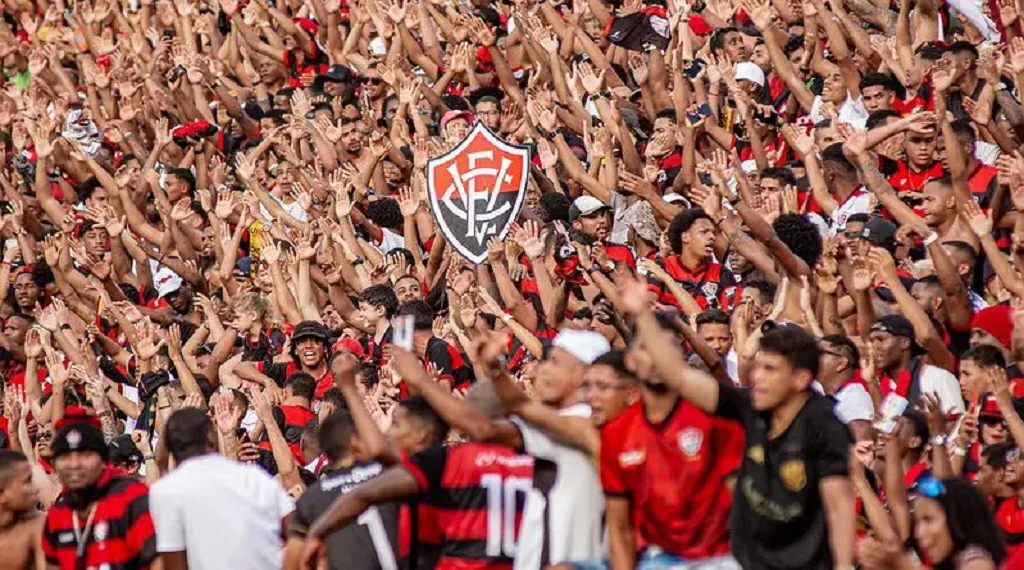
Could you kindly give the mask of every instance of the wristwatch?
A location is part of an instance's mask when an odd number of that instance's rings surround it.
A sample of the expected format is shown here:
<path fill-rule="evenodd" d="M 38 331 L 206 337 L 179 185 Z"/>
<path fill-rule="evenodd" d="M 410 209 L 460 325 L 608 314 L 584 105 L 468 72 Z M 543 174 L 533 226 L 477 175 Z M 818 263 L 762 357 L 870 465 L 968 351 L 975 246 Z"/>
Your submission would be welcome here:
<path fill-rule="evenodd" d="M 947 436 L 937 435 L 930 438 L 929 443 L 934 447 L 945 446 L 947 441 Z"/>

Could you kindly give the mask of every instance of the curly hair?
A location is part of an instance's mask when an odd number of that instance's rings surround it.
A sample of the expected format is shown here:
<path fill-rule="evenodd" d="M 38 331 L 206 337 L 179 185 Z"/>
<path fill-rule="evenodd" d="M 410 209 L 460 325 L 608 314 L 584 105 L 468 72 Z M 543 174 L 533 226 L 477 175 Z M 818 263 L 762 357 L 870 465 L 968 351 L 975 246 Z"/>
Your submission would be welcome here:
<path fill-rule="evenodd" d="M 804 216 L 800 214 L 782 214 L 772 224 L 775 232 L 781 241 L 797 256 L 807 263 L 808 267 L 814 268 L 822 251 L 822 238 L 816 226 Z"/>
<path fill-rule="evenodd" d="M 392 230 L 401 231 L 404 219 L 398 202 L 392 198 L 383 198 L 370 202 L 367 207 L 365 213 L 366 217 L 378 226 Z"/>
<path fill-rule="evenodd" d="M 953 550 L 950 554 L 951 558 L 968 547 L 980 547 L 992 557 L 995 567 L 999 567 L 1006 557 L 1003 530 L 996 523 L 992 507 L 986 497 L 971 482 L 955 477 L 941 480 L 946 492 L 932 500 L 937 501 L 946 515 L 946 522 L 953 544 Z M 945 561 L 931 561 L 936 564 Z"/>
<path fill-rule="evenodd" d="M 711 220 L 710 216 L 701 208 L 690 208 L 679 213 L 672 220 L 668 229 L 669 240 L 673 253 L 680 254 L 682 250 L 682 234 L 688 231 L 697 220 L 702 219 Z"/>

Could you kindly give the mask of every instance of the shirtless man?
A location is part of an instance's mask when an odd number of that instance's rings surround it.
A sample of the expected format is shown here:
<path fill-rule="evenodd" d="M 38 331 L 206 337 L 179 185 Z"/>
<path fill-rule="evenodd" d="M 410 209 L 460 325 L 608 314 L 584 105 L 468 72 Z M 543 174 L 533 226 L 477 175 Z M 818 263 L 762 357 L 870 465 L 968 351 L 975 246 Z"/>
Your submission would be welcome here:
<path fill-rule="evenodd" d="M 0 450 L 0 552 L 5 553 L 0 559 L 0 570 L 45 569 L 45 558 L 42 552 L 40 538 L 45 517 L 37 510 L 38 492 L 32 481 L 32 469 L 26 457 L 17 451 Z"/>

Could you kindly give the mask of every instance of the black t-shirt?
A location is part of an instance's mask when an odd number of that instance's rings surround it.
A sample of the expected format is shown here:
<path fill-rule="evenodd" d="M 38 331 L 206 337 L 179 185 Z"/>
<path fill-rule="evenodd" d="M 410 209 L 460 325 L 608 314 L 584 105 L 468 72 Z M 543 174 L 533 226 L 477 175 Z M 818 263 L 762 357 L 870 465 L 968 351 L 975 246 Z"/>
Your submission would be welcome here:
<path fill-rule="evenodd" d="M 397 567 L 399 503 L 388 503 L 372 507 L 366 511 L 354 522 L 327 537 L 326 544 L 329 567 L 356 570 L 383 570 Z M 310 526 L 340 497 L 360 484 L 373 478 L 382 472 L 383 467 L 377 462 L 359 462 L 349 467 L 327 470 L 320 480 L 308 489 L 297 501 L 294 516 L 289 528 L 289 536 L 304 538 Z"/>
<path fill-rule="evenodd" d="M 721 386 L 716 415 L 738 420 L 746 430 L 746 449 L 735 491 L 730 522 L 733 553 L 744 570 L 773 569 L 829 570 L 833 567 L 826 517 L 819 490 L 819 482 L 828 476 L 848 476 L 848 451 L 852 442 L 846 427 L 835 417 L 832 404 L 826 397 L 813 393 L 787 429 L 775 439 L 768 439 L 768 414 L 754 410 L 748 390 Z"/>

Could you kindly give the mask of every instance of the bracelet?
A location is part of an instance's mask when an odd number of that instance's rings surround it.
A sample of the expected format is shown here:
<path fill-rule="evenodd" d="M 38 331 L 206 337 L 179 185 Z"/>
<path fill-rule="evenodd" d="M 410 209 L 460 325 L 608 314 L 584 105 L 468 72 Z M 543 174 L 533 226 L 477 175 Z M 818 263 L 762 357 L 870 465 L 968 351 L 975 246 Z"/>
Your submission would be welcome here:
<path fill-rule="evenodd" d="M 165 409 L 171 408 L 171 407 L 169 404 L 164 406 L 158 406 L 158 409 L 162 410 Z"/>
<path fill-rule="evenodd" d="M 150 453 L 151 454 L 143 454 L 143 457 L 144 461 L 148 461 L 155 460 L 155 455 Z"/>
<path fill-rule="evenodd" d="M 966 455 L 966 451 L 963 447 L 958 447 L 953 450 L 953 455 L 957 457 L 965 457 Z"/>
<path fill-rule="evenodd" d="M 935 243 L 939 239 L 939 235 L 935 231 L 931 231 L 923 240 L 923 246 L 927 247 Z"/>
<path fill-rule="evenodd" d="M 512 316 L 511 315 L 507 313 L 503 313 L 500 317 L 502 321 L 507 323 L 511 321 L 512 320 Z"/>

